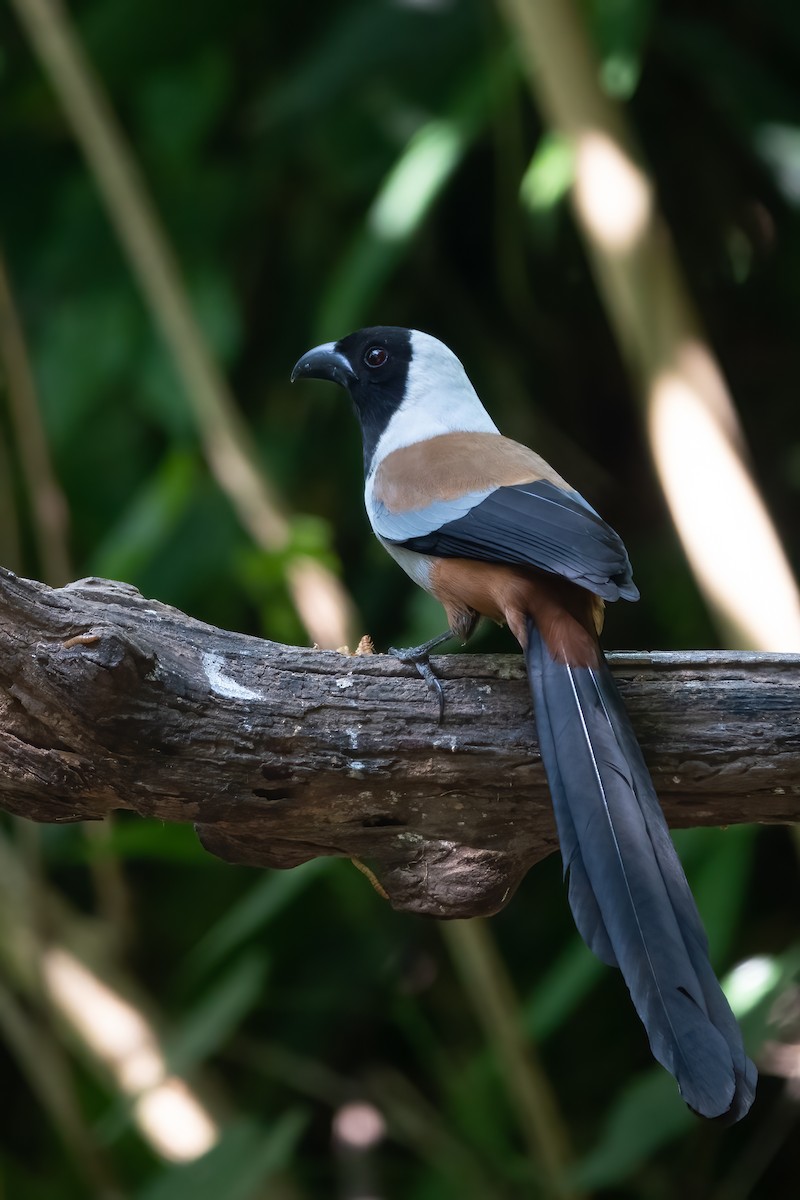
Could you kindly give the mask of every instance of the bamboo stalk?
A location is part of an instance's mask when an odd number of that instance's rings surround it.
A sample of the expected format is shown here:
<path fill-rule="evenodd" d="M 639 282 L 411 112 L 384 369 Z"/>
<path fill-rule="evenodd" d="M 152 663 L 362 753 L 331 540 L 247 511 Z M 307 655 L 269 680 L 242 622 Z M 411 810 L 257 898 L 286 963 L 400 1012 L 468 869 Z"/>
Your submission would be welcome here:
<path fill-rule="evenodd" d="M 66 500 L 53 468 L 41 415 L 37 391 L 22 327 L 4 257 L 0 250 L 0 360 L 4 368 L 9 408 L 22 474 L 29 497 L 35 538 L 44 579 L 53 586 L 61 586 L 73 578 L 68 541 L 69 516 Z"/>
<path fill-rule="evenodd" d="M 7 1048 L 13 1055 L 26 1078 L 96 1200 L 121 1200 L 122 1193 L 112 1175 L 106 1155 L 97 1146 L 88 1122 L 80 1106 L 77 1086 L 67 1057 L 49 1025 L 43 1020 L 36 1019 L 19 1001 L 10 988 L 0 982 L 0 1025 Z"/>
<path fill-rule="evenodd" d="M 543 1195 L 561 1200 L 578 1200 L 584 1194 L 568 1182 L 568 1169 L 573 1159 L 567 1129 L 550 1082 L 537 1056 L 535 1045 L 523 1029 L 519 1004 L 510 978 L 485 920 L 441 922 L 440 929 L 464 988 L 495 1052 L 504 1083 L 532 1158 L 542 1173 Z"/>
<path fill-rule="evenodd" d="M 267 478 L 252 439 L 221 370 L 208 349 L 192 309 L 174 252 L 163 228 L 134 155 L 117 120 L 102 85 L 86 55 L 65 6 L 57 0 L 11 0 L 82 149 L 139 286 L 183 384 L 210 469 L 256 543 L 269 552 L 284 550 L 290 538 L 290 525 L 279 499 Z M 314 642 L 332 648 L 353 640 L 354 607 L 340 581 L 323 565 L 305 555 L 294 556 L 287 572 L 287 583 L 299 613 Z"/>
<path fill-rule="evenodd" d="M 732 645 L 767 650 L 800 650 L 800 593 L 752 472 L 739 419 L 718 363 L 706 341 L 657 202 L 654 184 L 639 160 L 625 111 L 601 90 L 599 66 L 583 20 L 573 0 L 499 0 L 518 47 L 535 98 L 548 122 L 568 142 L 576 166 L 571 196 L 576 223 L 584 239 L 597 284 L 638 395 L 657 472 L 687 557 L 717 623 Z"/>

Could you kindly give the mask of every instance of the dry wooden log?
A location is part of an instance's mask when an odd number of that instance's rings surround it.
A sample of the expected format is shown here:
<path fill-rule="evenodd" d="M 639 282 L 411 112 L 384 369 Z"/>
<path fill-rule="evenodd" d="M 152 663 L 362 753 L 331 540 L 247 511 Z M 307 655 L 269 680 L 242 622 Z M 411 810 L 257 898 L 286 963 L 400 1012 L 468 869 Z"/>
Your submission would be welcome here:
<path fill-rule="evenodd" d="M 227 861 L 289 868 L 320 854 L 369 859 L 395 907 L 449 917 L 491 913 L 504 904 L 530 866 L 557 846 L 537 745 L 521 656 L 447 655 L 433 661 L 446 684 L 447 712 L 444 726 L 437 725 L 437 705 L 413 669 L 385 655 L 359 657 L 277 644 L 210 627 L 121 583 L 86 578 L 57 591 L 0 569 L 0 808 L 35 820 L 53 822 L 95 819 L 120 808 L 169 821 L 194 821 L 204 846 Z M 720 825 L 741 822 L 794 822 L 800 813 L 800 655 L 691 652 L 618 654 L 609 656 L 671 824 Z"/>

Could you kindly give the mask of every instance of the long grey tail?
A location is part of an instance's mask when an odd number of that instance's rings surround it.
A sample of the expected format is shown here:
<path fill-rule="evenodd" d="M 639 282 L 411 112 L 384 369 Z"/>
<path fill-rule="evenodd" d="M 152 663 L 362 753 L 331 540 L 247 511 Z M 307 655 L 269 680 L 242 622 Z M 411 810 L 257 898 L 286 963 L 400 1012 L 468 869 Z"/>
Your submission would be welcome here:
<path fill-rule="evenodd" d="M 576 925 L 586 944 L 605 962 L 620 969 L 647 1032 L 654 1057 L 675 1076 L 683 1099 L 698 1114 L 732 1123 L 744 1117 L 754 1100 L 757 1072 L 745 1053 L 741 1033 L 709 962 L 707 939 L 632 727 L 604 658 L 596 668 L 574 667 L 554 660 L 533 622 L 529 619 L 526 658 L 541 754 L 552 796 L 570 902 Z"/>

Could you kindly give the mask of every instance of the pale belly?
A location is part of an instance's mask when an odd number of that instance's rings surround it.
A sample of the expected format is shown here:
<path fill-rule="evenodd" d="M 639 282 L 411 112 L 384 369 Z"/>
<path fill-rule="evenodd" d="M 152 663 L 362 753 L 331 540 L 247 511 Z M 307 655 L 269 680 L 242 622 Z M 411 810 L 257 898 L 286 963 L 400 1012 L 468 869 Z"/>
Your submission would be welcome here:
<path fill-rule="evenodd" d="M 417 585 L 432 594 L 431 583 L 431 571 L 435 560 L 428 556 L 420 554 L 386 540 L 378 535 L 376 535 L 385 549 Z"/>

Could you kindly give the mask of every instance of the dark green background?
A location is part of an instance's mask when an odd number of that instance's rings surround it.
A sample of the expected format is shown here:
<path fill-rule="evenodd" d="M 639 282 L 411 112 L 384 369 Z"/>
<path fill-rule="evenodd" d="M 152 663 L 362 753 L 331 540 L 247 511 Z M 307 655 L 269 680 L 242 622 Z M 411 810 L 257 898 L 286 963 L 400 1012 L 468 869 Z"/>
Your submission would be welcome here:
<path fill-rule="evenodd" d="M 210 347 L 223 363 L 271 478 L 296 516 L 295 539 L 340 571 L 377 646 L 415 641 L 439 628 L 439 614 L 373 542 L 362 510 L 360 444 L 347 401 L 322 385 L 288 386 L 290 367 L 308 346 L 371 322 L 410 325 L 435 333 L 456 350 L 503 431 L 538 448 L 626 537 L 643 601 L 610 612 L 606 644 L 621 648 L 715 647 L 719 641 L 681 552 L 654 478 L 630 389 L 570 214 L 560 194 L 531 208 L 519 194 L 532 155 L 547 180 L 542 126 L 495 9 L 476 0 L 296 4 L 206 0 L 189 6 L 154 0 L 82 0 L 69 6 L 136 152 L 180 262 Z M 519 1134 L 507 1092 L 435 924 L 392 913 L 347 862 L 319 863 L 287 876 L 226 867 L 198 850 L 191 831 L 120 819 L 103 851 L 123 865 L 134 929 L 123 958 L 176 1038 L 198 1036 L 191 1066 L 208 1071 L 230 1105 L 230 1130 L 217 1165 L 185 1178 L 152 1157 L 125 1118 L 124 1103 L 72 1053 L 74 1101 L 81 1107 L 127 1197 L 335 1197 L 344 1171 L 330 1147 L 331 1113 L 350 1096 L 368 1095 L 390 1116 L 390 1135 L 375 1154 L 375 1195 L 412 1200 L 545 1196 Z M 116 577 L 210 622 L 286 641 L 305 640 L 284 584 L 285 556 L 269 556 L 252 545 L 206 468 L 189 408 L 64 118 L 8 6 L 0 10 L 0 239 L 33 359 L 52 458 L 69 503 L 74 574 Z M 696 302 L 742 416 L 757 476 L 794 563 L 800 467 L 800 7 L 793 1 L 592 0 L 584 5 L 609 83 L 628 107 Z M 620 980 L 578 948 L 555 859 L 539 867 L 492 928 L 550 1076 L 587 1186 L 608 1197 L 794 1197 L 799 1163 L 795 1110 L 782 1081 L 765 1076 L 752 1118 L 729 1133 L 693 1121 L 651 1058 Z M 798 908 L 796 844 L 784 830 L 704 831 L 679 838 L 721 972 L 751 954 L 773 956 L 784 1008 L 791 1011 Z M 0 1136 L 8 1197 L 86 1196 L 82 1172 L 51 1125 L 14 1054 L 0 1048 L 0 1076 L 7 1105 Z M 414 135 L 439 120 L 459 147 L 429 207 L 401 240 L 384 242 L 370 229 L 369 208 Z M 99 848 L 76 829 L 44 828 L 37 837 L 47 883 L 100 923 L 88 860 Z M 6 565 L 38 577 L 30 499 L 16 466 L 5 398 L 0 389 L 0 440 L 11 447 L 3 519 Z M 476 647 L 513 649 L 508 635 L 490 632 Z M 757 1019 L 746 1026 L 755 1053 L 764 1033 Z"/>

